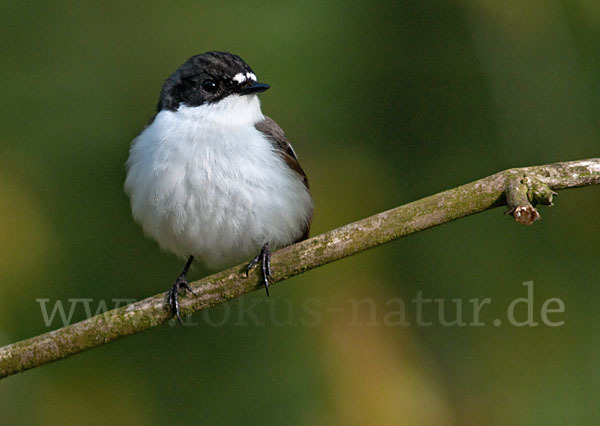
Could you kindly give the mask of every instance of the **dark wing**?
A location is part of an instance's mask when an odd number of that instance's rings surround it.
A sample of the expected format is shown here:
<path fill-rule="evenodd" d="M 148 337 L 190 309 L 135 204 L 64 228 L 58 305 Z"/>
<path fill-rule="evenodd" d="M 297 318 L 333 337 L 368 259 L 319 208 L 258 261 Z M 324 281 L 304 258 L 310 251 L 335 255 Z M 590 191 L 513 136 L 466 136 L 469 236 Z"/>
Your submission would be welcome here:
<path fill-rule="evenodd" d="M 256 129 L 265 135 L 273 145 L 276 151 L 291 169 L 297 172 L 301 177 L 306 187 L 309 188 L 308 180 L 305 173 L 300 165 L 293 149 L 283 131 L 274 120 L 269 117 L 265 116 L 263 120 L 255 124 Z"/>
<path fill-rule="evenodd" d="M 255 124 L 256 129 L 265 135 L 272 144 L 274 149 L 278 153 L 288 166 L 299 175 L 307 189 L 309 189 L 309 185 L 308 180 L 304 171 L 300 165 L 296 155 L 284 132 L 277 124 L 274 120 L 269 117 L 265 116 L 263 120 Z M 304 240 L 308 238 L 312 217 L 312 211 L 311 216 L 307 221 L 307 225 L 305 231 L 300 239 L 299 238 L 296 242 Z"/>

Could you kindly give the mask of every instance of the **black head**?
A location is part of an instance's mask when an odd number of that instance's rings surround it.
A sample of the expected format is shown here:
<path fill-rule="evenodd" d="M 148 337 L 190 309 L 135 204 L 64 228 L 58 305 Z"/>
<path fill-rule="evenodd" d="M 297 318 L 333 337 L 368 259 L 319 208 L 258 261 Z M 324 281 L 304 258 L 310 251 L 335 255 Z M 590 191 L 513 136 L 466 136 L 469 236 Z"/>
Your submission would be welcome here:
<path fill-rule="evenodd" d="M 182 103 L 188 106 L 197 106 L 216 102 L 230 95 L 235 94 L 243 95 L 261 92 L 268 89 L 268 85 L 256 82 L 256 77 L 251 68 L 239 56 L 225 52 L 208 52 L 191 57 L 168 78 L 163 85 L 157 110 L 177 110 Z"/>

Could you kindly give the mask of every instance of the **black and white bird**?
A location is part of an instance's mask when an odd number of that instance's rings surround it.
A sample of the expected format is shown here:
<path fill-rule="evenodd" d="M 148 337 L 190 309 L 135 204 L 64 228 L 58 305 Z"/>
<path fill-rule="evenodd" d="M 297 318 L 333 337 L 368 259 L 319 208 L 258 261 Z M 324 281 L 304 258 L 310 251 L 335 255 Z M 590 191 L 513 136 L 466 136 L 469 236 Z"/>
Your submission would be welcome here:
<path fill-rule="evenodd" d="M 239 56 L 225 52 L 208 52 L 190 58 L 165 81 L 155 115 L 148 126 L 133 141 L 127 163 L 127 175 L 124 187 L 131 201 L 132 214 L 147 235 L 156 240 L 161 248 L 187 260 L 184 269 L 169 292 L 168 302 L 173 313 L 181 322 L 178 297 L 181 289 L 191 291 L 186 276 L 193 259 L 197 258 L 210 269 L 227 267 L 256 256 L 248 265 L 246 272 L 257 263 L 261 265 L 263 282 L 268 293 L 270 273 L 270 250 L 283 247 L 308 238 L 313 212 L 313 204 L 306 176 L 293 149 L 281 128 L 270 118 L 262 114 L 257 94 L 268 89 L 269 85 L 258 82 L 255 73 Z"/>

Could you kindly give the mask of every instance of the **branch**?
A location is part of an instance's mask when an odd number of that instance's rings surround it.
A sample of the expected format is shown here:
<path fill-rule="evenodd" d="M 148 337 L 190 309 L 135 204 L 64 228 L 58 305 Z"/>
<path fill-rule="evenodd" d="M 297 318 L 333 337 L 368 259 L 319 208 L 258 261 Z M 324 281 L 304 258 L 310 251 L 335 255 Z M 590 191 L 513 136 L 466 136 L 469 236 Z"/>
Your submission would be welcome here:
<path fill-rule="evenodd" d="M 504 205 L 508 205 L 510 213 L 518 223 L 530 224 L 540 217 L 534 205 L 539 204 L 551 205 L 555 190 L 600 184 L 600 158 L 558 163 L 549 165 L 510 169 L 476 181 L 372 216 L 277 251 L 272 256 L 273 284 L 325 264 L 414 233 L 473 214 Z M 103 313 L 74 324 L 0 348 L 0 378 L 4 377 L 63 358 L 164 323 L 173 317 L 166 306 L 164 294 L 159 294 L 129 305 Z M 181 297 L 181 313 L 187 315 L 261 288 L 259 277 L 256 270 L 245 277 L 242 264 L 205 278 L 190 284 L 199 297 Z"/>

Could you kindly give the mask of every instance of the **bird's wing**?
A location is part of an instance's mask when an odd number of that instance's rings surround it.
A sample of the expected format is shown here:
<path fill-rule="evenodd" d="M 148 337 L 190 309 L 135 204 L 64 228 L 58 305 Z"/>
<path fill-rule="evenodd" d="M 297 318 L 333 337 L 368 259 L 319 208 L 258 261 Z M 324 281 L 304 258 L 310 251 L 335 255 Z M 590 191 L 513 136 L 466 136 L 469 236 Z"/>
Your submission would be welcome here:
<path fill-rule="evenodd" d="M 308 180 L 305 173 L 300 165 L 294 150 L 288 140 L 283 131 L 274 120 L 269 117 L 265 116 L 263 120 L 255 124 L 256 129 L 265 135 L 272 144 L 277 153 L 278 153 L 290 168 L 299 174 L 307 188 L 309 188 Z"/>
<path fill-rule="evenodd" d="M 272 144 L 274 149 L 291 169 L 295 171 L 299 175 L 307 189 L 309 189 L 309 185 L 307 177 L 299 162 L 297 157 L 283 130 L 279 127 L 275 121 L 269 117 L 265 116 L 263 120 L 255 124 L 256 129 L 265 135 Z M 312 211 L 311 216 L 307 222 L 307 226 L 303 235 L 298 241 L 308 239 L 310 227 L 312 220 Z"/>

